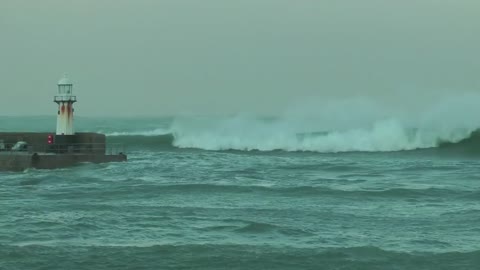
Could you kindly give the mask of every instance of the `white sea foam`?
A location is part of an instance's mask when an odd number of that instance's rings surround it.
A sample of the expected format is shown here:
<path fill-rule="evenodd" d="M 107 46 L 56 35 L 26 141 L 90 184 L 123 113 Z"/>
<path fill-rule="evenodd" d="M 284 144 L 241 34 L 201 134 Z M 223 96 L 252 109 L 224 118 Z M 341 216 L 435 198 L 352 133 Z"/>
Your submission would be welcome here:
<path fill-rule="evenodd" d="M 397 151 L 436 147 L 441 142 L 457 142 L 470 136 L 476 130 L 480 128 L 480 95 L 472 95 L 450 98 L 413 113 L 407 109 L 400 111 L 389 110 L 372 102 L 359 101 L 349 102 L 331 102 L 327 104 L 319 104 L 317 108 L 310 107 L 289 112 L 280 117 L 267 119 L 248 115 L 239 115 L 228 117 L 182 117 L 174 119 L 169 128 L 129 133 L 118 132 L 109 135 L 114 136 L 128 135 L 155 136 L 172 134 L 174 138 L 173 145 L 180 148 L 196 148 L 208 150 L 251 150 L 270 151 L 275 150 L 329 152 L 364 151 Z"/>
<path fill-rule="evenodd" d="M 279 129 L 280 124 L 266 124 L 262 126 L 258 123 L 254 123 L 255 128 L 245 126 L 236 128 L 221 126 L 214 128 L 194 131 L 178 127 L 174 128 L 174 146 L 182 148 L 199 148 L 209 150 L 225 150 L 229 149 L 242 150 L 252 150 L 269 151 L 274 150 L 297 151 L 336 152 L 359 151 L 390 151 L 409 150 L 434 147 L 441 141 L 457 142 L 470 136 L 475 129 L 432 130 L 412 129 L 405 128 L 402 124 L 395 120 L 387 120 L 374 123 L 371 127 L 351 129 L 351 130 L 329 132 L 321 134 L 301 134 L 290 131 Z"/>
<path fill-rule="evenodd" d="M 170 134 L 172 132 L 168 129 L 162 128 L 156 128 L 158 129 L 150 130 L 137 131 L 127 132 L 115 132 L 107 133 L 106 136 L 109 136 L 113 137 L 118 136 L 157 136 Z"/>

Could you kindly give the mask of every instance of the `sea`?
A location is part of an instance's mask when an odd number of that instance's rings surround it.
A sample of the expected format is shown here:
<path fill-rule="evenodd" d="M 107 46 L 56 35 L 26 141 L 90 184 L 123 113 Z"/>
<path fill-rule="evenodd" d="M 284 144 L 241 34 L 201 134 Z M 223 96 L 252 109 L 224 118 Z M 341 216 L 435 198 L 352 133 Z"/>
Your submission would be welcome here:
<path fill-rule="evenodd" d="M 84 164 L 69 168 L 50 170 L 29 169 L 22 172 L 0 172 L 0 270 L 30 269 L 261 269 L 410 269 L 414 270 L 465 269 L 480 269 L 480 150 L 479 115 L 471 115 L 472 121 L 444 118 L 436 122 L 427 117 L 415 124 L 397 119 L 383 119 L 379 121 L 349 121 L 353 116 L 323 115 L 321 119 L 298 116 L 260 117 L 248 113 L 224 116 L 118 117 L 76 117 L 76 131 L 105 133 L 109 144 L 123 144 L 129 161 L 124 163 Z M 55 128 L 55 117 L 15 117 L 1 116 L 0 131 L 33 131 L 52 132 Z M 327 118 L 337 119 L 327 125 L 318 123 Z"/>

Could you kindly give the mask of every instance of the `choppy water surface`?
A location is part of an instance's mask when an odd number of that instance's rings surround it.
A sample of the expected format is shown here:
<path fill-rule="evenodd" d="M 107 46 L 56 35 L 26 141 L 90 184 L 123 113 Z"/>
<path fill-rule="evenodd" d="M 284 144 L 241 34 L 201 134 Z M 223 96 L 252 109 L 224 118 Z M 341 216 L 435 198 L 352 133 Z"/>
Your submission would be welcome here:
<path fill-rule="evenodd" d="M 232 127 L 218 136 L 219 148 L 202 146 L 209 134 L 198 131 L 199 141 L 193 141 L 191 131 L 167 132 L 172 125 L 171 120 L 84 120 L 89 130 L 109 132 L 109 141 L 128 143 L 129 163 L 85 164 L 73 168 L 54 170 L 30 170 L 20 173 L 0 172 L 0 269 L 476 269 L 480 263 L 480 152 L 476 151 L 477 137 L 474 133 L 424 149 L 399 151 L 321 151 L 319 142 L 326 133 L 308 134 L 316 143 L 311 151 L 280 149 L 279 145 L 292 146 L 293 139 L 277 140 L 266 146 L 267 138 L 258 139 L 267 149 L 243 149 L 239 146 L 253 146 L 254 137 L 229 138 Z M 303 136 L 297 136 L 298 147 L 306 147 Z M 216 142 L 211 136 L 208 146 Z M 3 131 L 18 128 L 13 125 Z"/>

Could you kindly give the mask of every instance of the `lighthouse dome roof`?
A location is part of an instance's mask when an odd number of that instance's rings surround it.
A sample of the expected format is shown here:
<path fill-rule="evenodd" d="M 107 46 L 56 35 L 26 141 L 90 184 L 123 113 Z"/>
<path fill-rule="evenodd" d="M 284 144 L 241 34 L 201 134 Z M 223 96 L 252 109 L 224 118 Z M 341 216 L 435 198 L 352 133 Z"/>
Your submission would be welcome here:
<path fill-rule="evenodd" d="M 58 85 L 72 85 L 72 81 L 66 76 L 68 75 L 63 75 L 65 76 L 58 81 Z"/>

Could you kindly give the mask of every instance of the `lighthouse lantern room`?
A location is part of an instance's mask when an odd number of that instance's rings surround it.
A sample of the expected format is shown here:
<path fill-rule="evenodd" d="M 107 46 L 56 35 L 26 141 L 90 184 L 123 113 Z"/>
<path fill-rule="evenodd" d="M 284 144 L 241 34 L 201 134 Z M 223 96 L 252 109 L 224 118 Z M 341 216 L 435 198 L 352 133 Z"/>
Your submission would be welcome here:
<path fill-rule="evenodd" d="M 73 95 L 73 86 L 72 82 L 68 78 L 66 73 L 63 78 L 58 81 L 58 94 L 54 98 L 54 102 L 58 104 L 57 122 L 56 135 L 74 135 L 73 116 L 74 110 L 73 105 L 76 101 L 76 96 Z"/>

